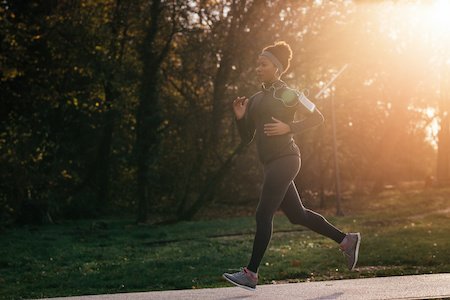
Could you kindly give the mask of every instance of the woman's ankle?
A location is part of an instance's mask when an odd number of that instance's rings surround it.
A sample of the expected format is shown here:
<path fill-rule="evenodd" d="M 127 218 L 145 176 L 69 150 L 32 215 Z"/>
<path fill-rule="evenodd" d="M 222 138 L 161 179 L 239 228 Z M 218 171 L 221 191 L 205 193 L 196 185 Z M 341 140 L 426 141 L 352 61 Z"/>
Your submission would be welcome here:
<path fill-rule="evenodd" d="M 245 268 L 250 275 L 255 278 L 258 278 L 258 273 L 253 271 L 249 269 L 248 268 L 247 266 L 246 268 Z"/>
<path fill-rule="evenodd" d="M 344 249 L 348 248 L 349 242 L 348 236 L 347 234 L 339 245 L 339 246 L 342 250 L 346 250 Z"/>

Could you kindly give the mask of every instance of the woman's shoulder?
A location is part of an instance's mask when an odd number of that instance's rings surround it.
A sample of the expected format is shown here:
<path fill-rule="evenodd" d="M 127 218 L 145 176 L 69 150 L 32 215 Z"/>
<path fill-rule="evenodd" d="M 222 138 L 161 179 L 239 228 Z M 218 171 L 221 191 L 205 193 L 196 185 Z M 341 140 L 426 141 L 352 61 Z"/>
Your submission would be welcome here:
<path fill-rule="evenodd" d="M 297 106 L 299 103 L 300 92 L 296 89 L 290 87 L 286 85 L 276 90 L 274 96 L 280 100 L 282 100 L 282 101 L 285 106 L 292 107 Z"/>
<path fill-rule="evenodd" d="M 306 93 L 305 95 L 304 90 L 300 90 L 286 86 L 279 90 L 276 96 L 283 100 L 283 102 L 286 106 L 291 107 L 298 107 L 302 109 L 300 110 L 305 110 L 305 112 L 310 112 L 310 113 L 314 111 L 315 105 L 312 101 L 308 99 Z"/>
<path fill-rule="evenodd" d="M 263 91 L 259 91 L 255 93 L 251 96 L 250 96 L 249 100 L 252 100 L 259 95 L 262 95 L 263 93 Z"/>

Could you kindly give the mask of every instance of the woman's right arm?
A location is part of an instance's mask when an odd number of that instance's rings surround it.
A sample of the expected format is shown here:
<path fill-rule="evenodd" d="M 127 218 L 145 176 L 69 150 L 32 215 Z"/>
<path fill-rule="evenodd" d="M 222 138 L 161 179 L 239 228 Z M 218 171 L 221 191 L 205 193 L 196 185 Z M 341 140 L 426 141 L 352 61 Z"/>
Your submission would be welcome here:
<path fill-rule="evenodd" d="M 255 96 L 251 96 L 253 97 L 250 97 L 246 106 L 245 112 L 242 118 L 238 119 L 235 114 L 234 119 L 236 123 L 241 140 L 241 143 L 248 145 L 253 141 L 255 134 L 256 128 L 254 123 L 249 115 L 249 110 Z"/>

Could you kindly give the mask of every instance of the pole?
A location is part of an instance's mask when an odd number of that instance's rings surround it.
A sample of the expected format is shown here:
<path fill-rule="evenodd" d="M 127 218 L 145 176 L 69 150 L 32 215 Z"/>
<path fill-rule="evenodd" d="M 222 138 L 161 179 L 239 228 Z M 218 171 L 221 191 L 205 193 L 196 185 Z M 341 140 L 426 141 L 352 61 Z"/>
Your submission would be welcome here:
<path fill-rule="evenodd" d="M 336 205 L 337 203 L 336 211 L 336 215 L 339 216 L 343 216 L 344 214 L 341 208 L 341 199 L 340 180 L 340 176 L 338 160 L 337 149 L 336 127 L 335 113 L 334 104 L 334 93 L 332 88 L 331 93 L 331 103 L 330 101 L 331 107 L 332 128 L 333 136 L 333 145 L 335 172 L 335 179 L 336 201 Z"/>
<path fill-rule="evenodd" d="M 336 73 L 328 83 L 314 96 L 317 100 L 319 97 L 337 78 L 348 66 L 348 64 L 346 64 L 338 71 L 340 72 Z"/>
<path fill-rule="evenodd" d="M 340 174 L 338 161 L 337 148 L 336 125 L 335 115 L 334 102 L 334 93 L 332 88 L 331 93 L 331 107 L 333 138 L 333 151 L 335 170 L 335 179 L 336 201 L 337 206 L 336 211 L 336 215 L 343 216 L 344 214 L 341 207 L 341 195 Z M 323 93 L 337 78 L 348 66 L 346 63 L 332 78 L 314 97 L 314 98 L 318 99 Z"/>

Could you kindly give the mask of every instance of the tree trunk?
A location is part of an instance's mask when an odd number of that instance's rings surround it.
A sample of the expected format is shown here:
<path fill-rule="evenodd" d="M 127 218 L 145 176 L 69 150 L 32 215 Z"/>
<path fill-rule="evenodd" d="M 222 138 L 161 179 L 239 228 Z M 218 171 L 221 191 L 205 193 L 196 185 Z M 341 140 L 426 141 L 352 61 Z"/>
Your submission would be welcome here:
<path fill-rule="evenodd" d="M 157 87 L 153 85 L 157 79 L 151 80 L 150 76 L 145 77 L 150 71 L 143 71 L 142 90 L 136 118 L 137 120 L 136 152 L 137 174 L 137 185 L 138 201 L 137 222 L 147 222 L 149 200 L 148 197 L 149 193 L 148 188 L 149 174 L 150 166 L 155 158 L 155 150 L 160 142 L 157 131 L 157 128 L 161 121 L 160 110 L 158 104 L 158 96 Z M 149 70 L 148 63 L 144 63 L 144 67 Z M 151 147 L 153 151 L 150 154 Z"/>
<path fill-rule="evenodd" d="M 438 143 L 437 166 L 437 181 L 438 185 L 443 186 L 450 186 L 450 119 L 449 121 L 450 105 L 449 103 L 450 99 L 450 73 L 447 66 L 444 64 L 441 71 L 441 80 L 439 108 L 440 113 L 439 113 L 441 121 L 440 125 L 440 129 L 438 135 Z"/>
<path fill-rule="evenodd" d="M 114 125 L 117 114 L 114 108 L 110 108 L 105 114 L 104 128 L 103 129 L 101 140 L 98 150 L 97 158 L 96 183 L 97 181 L 96 192 L 97 197 L 96 202 L 97 213 L 104 213 L 109 202 L 110 157 L 111 152 L 112 140 L 114 129 Z M 113 94 L 112 88 L 109 82 L 105 88 L 105 100 L 108 104 L 116 100 L 117 96 Z"/>
<path fill-rule="evenodd" d="M 158 129 L 162 121 L 161 110 L 159 104 L 159 90 L 160 68 L 162 62 L 168 54 L 173 37 L 176 32 L 176 17 L 174 11 L 172 18 L 172 27 L 162 47 L 157 47 L 156 36 L 159 29 L 159 20 L 162 16 L 161 1 L 153 1 L 151 7 L 151 20 L 150 25 L 140 50 L 140 54 L 143 65 L 143 69 L 140 88 L 139 101 L 136 114 L 137 127 L 135 148 L 137 168 L 137 195 L 138 199 L 137 212 L 137 223 L 146 222 L 148 217 L 149 197 L 149 183 L 150 175 L 156 176 L 156 174 L 150 174 L 150 168 L 156 161 L 160 143 L 160 136 Z"/>
<path fill-rule="evenodd" d="M 110 29 L 112 38 L 111 37 L 109 48 L 111 54 L 111 58 L 115 58 L 119 52 L 119 57 L 110 65 L 104 65 L 104 71 L 105 78 L 104 87 L 105 101 L 108 110 L 105 112 L 102 131 L 96 155 L 89 167 L 85 177 L 81 184 L 75 187 L 72 194 L 80 193 L 86 187 L 90 186 L 96 192 L 96 201 L 95 205 L 97 214 L 100 214 L 104 212 L 109 200 L 110 160 L 112 141 L 114 130 L 114 126 L 118 113 L 112 104 L 117 101 L 120 95 L 115 86 L 115 79 L 116 67 L 120 68 L 123 62 L 123 48 L 127 35 L 127 30 L 126 19 L 130 6 L 127 2 L 124 6 L 121 0 L 116 0 L 114 14 Z M 119 47 L 116 46 L 120 35 L 119 31 L 124 23 L 122 35 Z"/>
<path fill-rule="evenodd" d="M 437 167 L 437 179 L 438 185 L 442 186 L 446 186 L 450 185 L 450 123 L 449 116 L 447 115 L 442 119 L 438 136 L 438 144 Z"/>
<path fill-rule="evenodd" d="M 199 196 L 193 204 L 184 212 L 179 214 L 179 220 L 191 220 L 195 215 L 206 203 L 210 202 L 213 197 L 218 185 L 228 172 L 238 154 L 239 154 L 245 149 L 246 145 L 240 144 L 224 162 L 217 170 L 214 174 L 207 175 L 207 178 L 210 178 L 205 184 Z"/>

